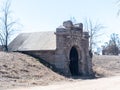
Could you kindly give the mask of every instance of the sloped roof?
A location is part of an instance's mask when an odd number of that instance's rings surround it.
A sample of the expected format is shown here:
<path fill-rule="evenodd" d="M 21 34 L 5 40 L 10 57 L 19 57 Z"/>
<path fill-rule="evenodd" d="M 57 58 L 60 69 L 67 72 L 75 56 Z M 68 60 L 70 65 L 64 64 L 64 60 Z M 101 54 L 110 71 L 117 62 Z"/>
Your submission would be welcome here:
<path fill-rule="evenodd" d="M 56 36 L 54 32 L 36 32 L 34 33 L 24 33 L 20 34 L 10 43 L 8 47 L 9 49 L 9 51 L 27 51 L 42 50 L 55 50 L 56 48 Z"/>

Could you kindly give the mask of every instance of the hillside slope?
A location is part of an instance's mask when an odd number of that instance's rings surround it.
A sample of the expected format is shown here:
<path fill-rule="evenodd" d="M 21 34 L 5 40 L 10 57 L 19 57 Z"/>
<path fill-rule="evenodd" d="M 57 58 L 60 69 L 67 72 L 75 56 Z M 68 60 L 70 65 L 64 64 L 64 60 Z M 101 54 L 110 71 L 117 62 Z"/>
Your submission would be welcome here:
<path fill-rule="evenodd" d="M 46 85 L 52 82 L 57 81 L 65 80 L 65 78 L 54 72 L 48 68 L 43 65 L 38 61 L 34 58 L 24 54 L 18 53 L 13 52 L 11 53 L 0 52 L 0 87 L 5 87 L 24 86 L 41 85 Z"/>
<path fill-rule="evenodd" d="M 50 69 L 46 67 L 37 60 L 34 58 L 27 55 L 15 52 L 8 53 L 2 52 L 0 52 L 0 90 L 3 90 L 2 87 L 4 88 L 19 87 L 26 87 L 40 85 L 47 85 L 54 82 L 63 81 L 73 81 L 73 79 L 68 79 L 54 72 Z M 120 56 L 104 56 L 98 55 L 100 56 L 94 56 L 93 59 L 93 70 L 99 75 L 104 76 L 108 77 L 106 76 L 120 75 Z"/>

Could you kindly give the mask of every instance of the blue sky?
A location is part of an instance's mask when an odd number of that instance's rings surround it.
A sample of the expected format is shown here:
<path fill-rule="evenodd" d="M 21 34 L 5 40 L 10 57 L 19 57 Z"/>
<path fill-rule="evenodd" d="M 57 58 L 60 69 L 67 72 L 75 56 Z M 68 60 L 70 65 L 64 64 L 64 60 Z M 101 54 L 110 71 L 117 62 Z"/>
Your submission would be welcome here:
<path fill-rule="evenodd" d="M 78 22 L 84 22 L 85 18 L 90 18 L 93 22 L 97 22 L 104 25 L 106 28 L 105 27 L 103 31 L 104 33 L 104 39 L 100 41 L 102 41 L 102 42 L 107 40 L 108 39 L 110 34 L 112 33 L 116 33 L 120 34 L 120 15 L 118 18 L 117 13 L 118 8 L 116 2 L 118 0 L 12 0 L 11 9 L 12 10 L 16 20 L 17 18 L 22 25 L 23 25 L 21 29 L 22 29 L 22 32 L 28 32 L 47 31 L 55 31 L 58 26 L 62 25 L 63 21 L 68 20 L 72 17 L 75 17 L 77 23 Z M 0 0 L 0 5 L 3 3 L 1 2 L 6 0 Z"/>

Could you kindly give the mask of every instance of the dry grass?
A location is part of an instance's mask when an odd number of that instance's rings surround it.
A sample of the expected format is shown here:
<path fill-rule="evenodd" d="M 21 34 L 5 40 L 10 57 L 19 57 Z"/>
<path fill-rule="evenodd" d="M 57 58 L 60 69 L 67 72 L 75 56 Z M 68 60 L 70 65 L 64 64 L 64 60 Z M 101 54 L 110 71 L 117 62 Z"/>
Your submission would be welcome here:
<path fill-rule="evenodd" d="M 69 80 L 64 77 L 54 72 L 50 69 L 46 67 L 34 58 L 27 55 L 26 55 L 19 53 L 10 53 L 0 52 L 0 88 L 5 87 L 3 88 L 20 87 L 24 87 L 40 85 L 47 85 L 51 83 L 60 81 Z M 120 56 L 94 56 L 93 61 L 93 68 L 97 75 L 104 76 L 120 75 Z M 68 81 L 73 81 L 72 79 Z"/>
<path fill-rule="evenodd" d="M 100 55 L 98 56 L 94 56 L 93 61 L 93 70 L 98 74 L 101 76 L 109 76 L 120 75 L 120 68 L 119 70 L 120 66 L 120 56 L 111 56 L 103 55 L 105 56 Z"/>
<path fill-rule="evenodd" d="M 38 61 L 34 58 L 27 55 L 26 55 L 19 53 L 10 53 L 0 52 L 0 87 L 4 87 L 9 88 L 9 87 L 13 87 L 17 86 L 15 87 L 27 86 L 42 85 L 46 85 L 53 82 L 57 81 L 66 80 L 66 78 L 54 72 L 48 68 L 43 65 Z"/>

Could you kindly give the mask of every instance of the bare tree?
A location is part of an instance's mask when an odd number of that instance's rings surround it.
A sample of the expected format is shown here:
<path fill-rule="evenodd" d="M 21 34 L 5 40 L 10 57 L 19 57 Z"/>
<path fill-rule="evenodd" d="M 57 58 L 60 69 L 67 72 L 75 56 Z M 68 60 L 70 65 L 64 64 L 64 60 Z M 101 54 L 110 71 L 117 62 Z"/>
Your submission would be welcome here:
<path fill-rule="evenodd" d="M 70 22 L 71 20 L 74 25 L 75 23 L 76 25 L 77 21 L 75 17 L 70 17 Z"/>
<path fill-rule="evenodd" d="M 117 0 L 116 3 L 116 4 L 118 8 L 117 14 L 119 17 L 120 11 L 120 0 Z"/>
<path fill-rule="evenodd" d="M 104 45 L 103 51 L 103 55 L 107 54 L 108 55 L 118 55 L 119 54 L 120 46 L 120 39 L 118 34 L 112 33 L 114 34 L 111 34 L 109 42 L 105 42 L 108 43 Z"/>
<path fill-rule="evenodd" d="M 105 28 L 102 24 L 96 23 L 95 24 L 89 19 L 88 21 L 86 18 L 85 23 L 85 31 L 86 29 L 89 33 L 90 37 L 89 42 L 89 46 L 90 50 L 93 50 L 93 47 L 99 42 L 97 41 L 96 41 L 98 37 L 102 35 L 104 33 L 99 32 L 104 28 Z"/>
<path fill-rule="evenodd" d="M 1 7 L 2 11 L 1 9 L 1 14 L 2 16 L 0 18 L 0 42 L 2 46 L 4 49 L 4 51 L 8 51 L 8 43 L 10 39 L 10 37 L 11 37 L 13 32 L 15 31 L 14 28 L 14 27 L 16 23 L 16 21 L 13 21 L 11 16 L 11 12 L 10 8 L 11 4 L 11 0 L 6 0 L 6 1 L 3 5 L 3 7 Z"/>

